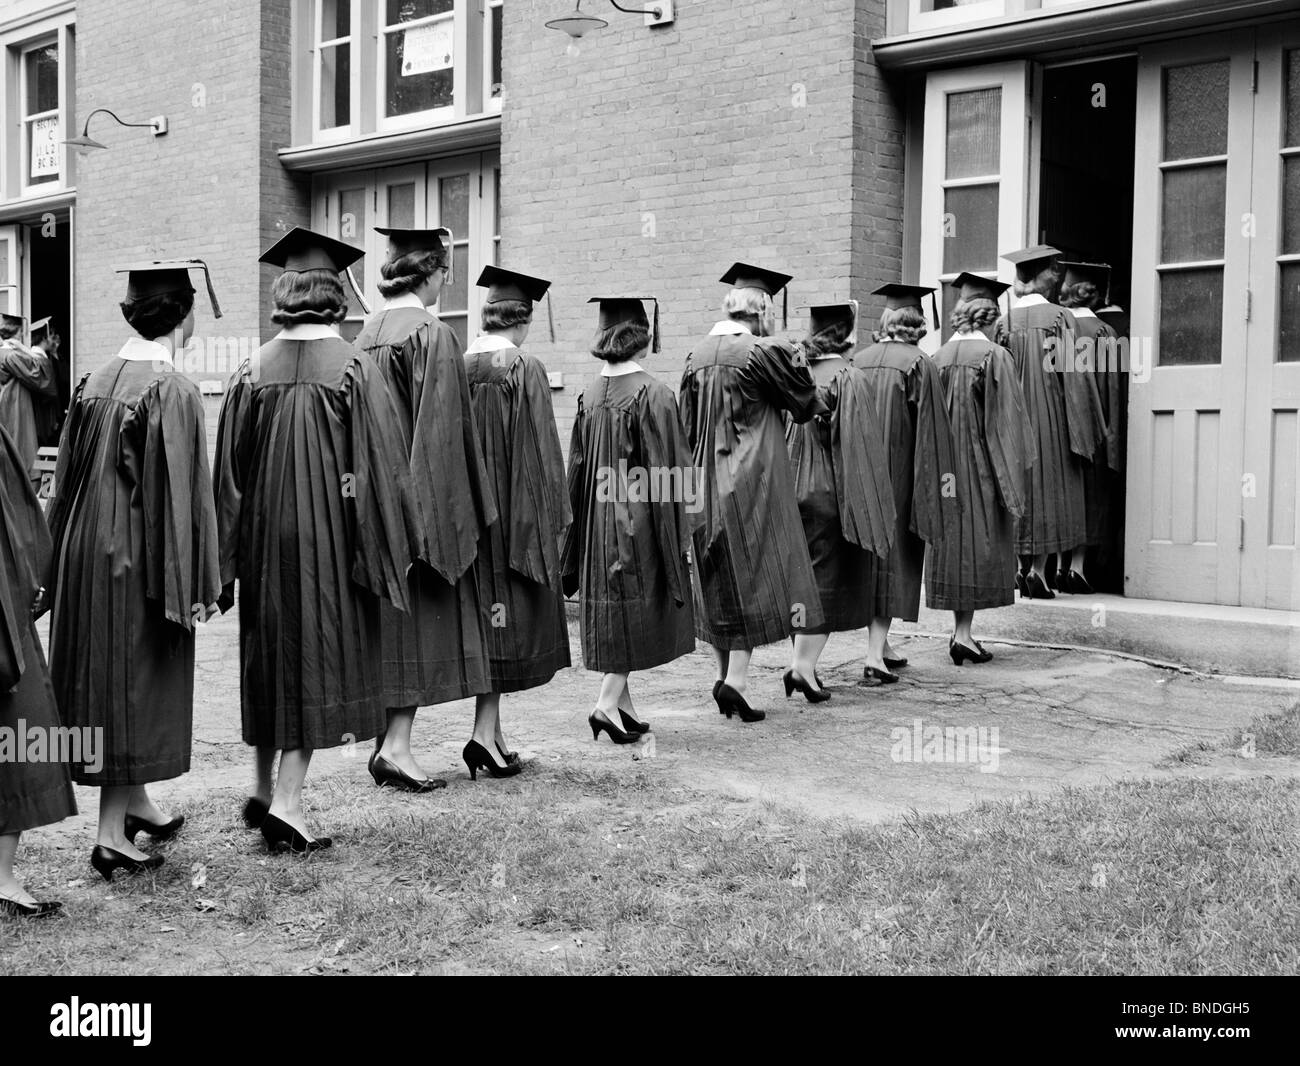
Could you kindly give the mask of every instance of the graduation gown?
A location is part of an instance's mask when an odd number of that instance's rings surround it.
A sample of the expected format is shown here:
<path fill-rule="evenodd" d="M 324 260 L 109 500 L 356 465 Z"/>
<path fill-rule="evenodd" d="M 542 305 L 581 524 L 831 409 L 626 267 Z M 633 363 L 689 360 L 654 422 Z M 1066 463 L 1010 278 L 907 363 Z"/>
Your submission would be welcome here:
<path fill-rule="evenodd" d="M 4 427 L 0 426 L 0 730 L 11 731 L 16 743 L 35 730 L 48 737 L 60 725 L 53 688 L 32 619 L 32 604 L 48 573 L 53 546 L 29 477 L 29 468 Z M 12 834 L 59 821 L 77 812 L 67 762 L 49 759 L 32 762 L 18 758 L 18 751 L 0 751 L 0 835 Z"/>
<path fill-rule="evenodd" d="M 670 389 L 638 366 L 633 372 L 596 378 L 580 398 L 569 450 L 568 489 L 573 520 L 565 544 L 562 561 L 566 593 L 579 592 L 583 663 L 589 670 L 622 674 L 666 664 L 695 650 L 694 615 L 687 554 L 701 490 L 680 423 L 676 400 Z"/>
<path fill-rule="evenodd" d="M 1037 457 L 1030 479 L 1026 511 L 1018 521 L 1017 552 L 1027 556 L 1069 551 L 1084 544 L 1087 535 L 1083 464 L 1091 460 L 1106 434 L 1092 373 L 1077 373 L 1073 367 L 1077 329 L 1076 319 L 1069 311 L 1040 298 L 1026 297 L 999 321 L 995 341 L 1012 352 L 1024 397 L 1029 423 L 1036 441 Z"/>
<path fill-rule="evenodd" d="M 955 491 L 945 491 L 945 477 L 954 471 L 953 444 L 936 367 L 918 347 L 886 340 L 851 355 L 852 364 L 867 375 L 885 437 L 889 480 L 893 486 L 896 521 L 893 548 L 885 562 L 873 562 L 869 593 L 873 616 L 915 621 L 919 618 L 921 585 L 926 543 L 933 543 L 943 534 L 945 522 L 951 521 L 961 505 Z"/>
<path fill-rule="evenodd" d="M 475 567 L 480 539 L 497 514 L 472 417 L 468 384 L 460 341 L 452 329 L 425 310 L 416 298 L 399 298 L 369 320 L 354 344 L 376 362 L 396 405 L 402 440 L 409 458 L 411 497 L 419 520 L 407 583 L 408 614 L 385 600 L 380 603 L 385 704 L 393 708 L 425 706 L 464 698 L 488 690 L 488 663 Z"/>
<path fill-rule="evenodd" d="M 520 691 L 546 684 L 558 670 L 571 664 L 559 555 L 571 520 L 563 460 L 546 371 L 541 361 L 495 336 L 479 337 L 467 350 L 466 361 L 475 424 L 500 518 L 480 544 L 479 597 L 488 644 L 490 690 L 499 693 Z"/>
<path fill-rule="evenodd" d="M 191 742 L 195 624 L 206 617 L 220 595 L 217 534 L 202 400 L 196 384 L 163 364 L 170 358 L 162 346 L 133 338 L 119 356 L 82 380 L 74 393 L 60 445 L 55 496 L 48 510 L 55 554 L 51 630 L 51 672 L 65 726 L 103 728 L 104 766 L 99 774 L 74 765 L 74 780 L 86 785 L 137 785 L 173 778 L 189 771 Z"/>
<path fill-rule="evenodd" d="M 874 561 L 887 560 L 896 532 L 895 503 L 882 427 L 876 412 L 874 394 L 867 375 L 837 355 L 811 361 L 812 376 L 821 388 L 828 412 L 802 424 L 787 419 L 787 443 L 793 475 L 795 494 L 825 618 L 823 623 L 809 632 L 826 633 L 856 630 L 868 626 L 872 618 L 871 586 Z"/>
<path fill-rule="evenodd" d="M 1017 519 L 1025 509 L 1027 474 L 1035 459 L 1035 448 L 1012 355 L 978 333 L 949 341 L 932 357 L 941 382 L 945 409 L 953 434 L 957 491 L 962 504 L 960 514 L 939 539 L 928 546 L 926 565 L 927 604 L 932 609 L 970 611 L 1010 605 L 1014 602 L 1014 582 L 1018 564 L 1015 539 Z"/>
<path fill-rule="evenodd" d="M 1106 429 L 1089 463 L 1084 464 L 1084 480 L 1086 545 L 1090 547 L 1108 546 L 1121 527 L 1116 519 L 1123 492 L 1118 425 L 1123 402 L 1123 375 L 1118 368 L 1119 352 L 1116 331 L 1094 314 L 1084 309 L 1075 309 L 1077 339 L 1090 341 L 1096 388 Z"/>
<path fill-rule="evenodd" d="M 10 342 L 0 343 L 0 426 L 8 432 L 30 477 L 39 448 L 38 406 L 57 401 L 57 390 L 52 362 L 45 353 Z"/>
<path fill-rule="evenodd" d="M 753 649 L 823 625 L 824 617 L 800 517 L 786 449 L 783 411 L 802 424 L 825 408 L 803 354 L 781 339 L 755 337 L 734 323 L 721 323 L 688 357 L 678 399 L 694 465 L 702 470 L 704 493 L 702 524 L 693 534 L 696 636 L 720 650 Z"/>
<path fill-rule="evenodd" d="M 229 609 L 238 580 L 243 739 L 248 744 L 289 750 L 327 748 L 372 738 L 386 727 L 379 604 L 382 597 L 405 609 L 412 521 L 405 511 L 409 475 L 399 416 L 376 364 L 324 326 L 299 326 L 283 331 L 237 370 L 228 385 L 217 440 L 216 495 L 221 535 L 222 607 Z"/>

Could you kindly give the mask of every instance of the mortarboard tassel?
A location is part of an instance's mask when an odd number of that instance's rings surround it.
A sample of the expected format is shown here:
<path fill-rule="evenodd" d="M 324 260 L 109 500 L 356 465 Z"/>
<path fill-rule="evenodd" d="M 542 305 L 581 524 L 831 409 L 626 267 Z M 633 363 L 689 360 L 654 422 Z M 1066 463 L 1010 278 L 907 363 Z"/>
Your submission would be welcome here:
<path fill-rule="evenodd" d="M 371 313 L 371 308 L 361 291 L 354 275 L 350 267 L 346 267 L 344 271 L 359 304 L 365 314 L 368 315 Z"/>
<path fill-rule="evenodd" d="M 556 334 L 550 293 L 549 288 L 546 294 L 550 340 L 553 345 L 556 341 Z"/>
<path fill-rule="evenodd" d="M 213 312 L 214 318 L 219 319 L 223 316 L 210 275 L 209 269 L 206 263 L 200 260 L 196 260 L 202 268 L 204 274 L 206 286 Z"/>
<path fill-rule="evenodd" d="M 783 330 L 788 330 L 788 285 L 783 291 Z"/>
<path fill-rule="evenodd" d="M 661 351 L 660 330 L 660 307 L 658 299 L 656 297 L 653 301 L 654 305 L 653 321 L 652 328 L 653 329 L 652 354 L 657 354 Z"/>
<path fill-rule="evenodd" d="M 930 295 L 934 320 L 934 329 L 936 333 L 941 333 L 943 328 L 940 318 L 936 294 L 933 290 Z"/>

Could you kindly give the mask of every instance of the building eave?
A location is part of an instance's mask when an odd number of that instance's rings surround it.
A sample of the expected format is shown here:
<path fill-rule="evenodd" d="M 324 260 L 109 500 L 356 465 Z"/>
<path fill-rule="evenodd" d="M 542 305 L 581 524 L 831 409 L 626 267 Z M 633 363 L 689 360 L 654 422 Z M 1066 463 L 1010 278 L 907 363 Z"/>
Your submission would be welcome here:
<path fill-rule="evenodd" d="M 491 115 L 466 120 L 452 124 L 395 133 L 383 133 L 344 141 L 290 147 L 279 151 L 280 162 L 289 170 L 311 172 L 404 162 L 500 146 L 501 116 Z"/>
<path fill-rule="evenodd" d="M 875 60 L 885 70 L 908 71 L 1009 58 L 1067 53 L 1085 48 L 1127 47 L 1152 39 L 1173 37 L 1229 26 L 1296 16 L 1295 0 L 1140 0 L 1136 2 L 1074 11 L 1037 11 L 968 28 L 961 27 L 879 39 L 872 44 Z"/>
<path fill-rule="evenodd" d="M 57 191 L 41 195 L 32 195 L 11 200 L 0 201 L 0 224 L 8 224 L 30 220 L 51 212 L 58 212 L 69 209 L 76 201 L 76 188 L 64 188 Z"/>

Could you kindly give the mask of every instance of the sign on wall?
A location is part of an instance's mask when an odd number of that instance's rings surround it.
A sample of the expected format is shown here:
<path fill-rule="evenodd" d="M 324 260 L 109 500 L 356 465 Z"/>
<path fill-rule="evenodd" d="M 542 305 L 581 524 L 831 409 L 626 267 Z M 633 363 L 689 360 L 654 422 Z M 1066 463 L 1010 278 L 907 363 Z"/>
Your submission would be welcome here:
<path fill-rule="evenodd" d="M 403 46 L 402 76 L 410 76 L 450 69 L 453 65 L 454 39 L 454 21 L 450 18 L 424 26 L 413 27 L 405 31 Z"/>
<path fill-rule="evenodd" d="M 30 179 L 50 177 L 58 177 L 60 165 L 60 131 L 59 120 L 56 116 L 37 119 L 32 122 Z"/>

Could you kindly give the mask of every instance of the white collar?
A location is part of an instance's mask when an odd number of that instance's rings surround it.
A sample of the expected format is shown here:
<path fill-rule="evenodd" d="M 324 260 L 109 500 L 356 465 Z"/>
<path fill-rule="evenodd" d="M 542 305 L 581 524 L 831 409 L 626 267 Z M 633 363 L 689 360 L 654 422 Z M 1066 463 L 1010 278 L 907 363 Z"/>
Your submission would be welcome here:
<path fill-rule="evenodd" d="M 1045 305 L 1049 302 L 1041 293 L 1030 293 L 1018 299 L 1015 305 L 1017 307 L 1024 307 L 1041 305 Z"/>
<path fill-rule="evenodd" d="M 174 366 L 172 353 L 164 346 L 154 341 L 146 340 L 138 335 L 128 339 L 118 354 L 118 357 L 128 361 L 158 363 L 164 363 L 169 366 Z"/>
<path fill-rule="evenodd" d="M 973 330 L 968 333 L 959 334 L 954 338 L 959 341 L 968 341 L 975 340 L 987 342 L 989 338 L 980 330 Z"/>
<path fill-rule="evenodd" d="M 517 346 L 502 336 L 491 334 L 480 334 L 470 345 L 465 354 L 470 355 L 480 353 L 501 351 L 509 349 L 517 349 Z"/>
<path fill-rule="evenodd" d="M 418 296 L 411 292 L 407 292 L 393 297 L 386 300 L 382 310 L 387 311 L 402 308 L 413 308 L 425 310 L 425 306 Z"/>
<path fill-rule="evenodd" d="M 1096 314 L 1090 309 L 1081 307 L 1069 309 L 1071 313 L 1076 319 L 1081 318 L 1097 318 Z"/>
<path fill-rule="evenodd" d="M 1123 308 L 1118 305 L 1111 304 L 1100 309 L 1101 312 L 1113 312 L 1124 313 Z"/>
<path fill-rule="evenodd" d="M 340 335 L 335 327 L 322 323 L 303 323 L 285 327 L 275 336 L 274 340 L 299 341 L 304 341 L 328 339 L 341 339 Z"/>
<path fill-rule="evenodd" d="M 752 335 L 752 331 L 746 324 L 733 320 L 725 320 L 717 323 L 710 332 L 709 336 Z"/>
<path fill-rule="evenodd" d="M 618 363 L 604 362 L 600 374 L 603 378 L 624 376 L 642 371 L 642 367 L 636 362 L 631 360 Z"/>

